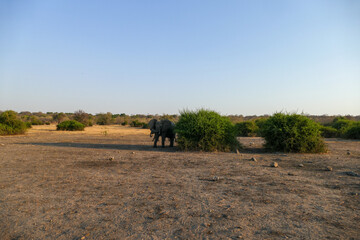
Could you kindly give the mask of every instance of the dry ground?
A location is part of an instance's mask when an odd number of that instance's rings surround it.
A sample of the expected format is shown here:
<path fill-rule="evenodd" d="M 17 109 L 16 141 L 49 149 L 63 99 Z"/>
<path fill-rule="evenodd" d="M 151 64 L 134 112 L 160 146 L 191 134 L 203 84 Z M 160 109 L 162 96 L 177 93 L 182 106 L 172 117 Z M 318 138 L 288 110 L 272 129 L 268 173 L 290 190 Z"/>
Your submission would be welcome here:
<path fill-rule="evenodd" d="M 85 132 L 56 132 L 54 126 L 39 126 L 32 129 L 26 135 L 0 137 L 0 239 L 213 239 L 360 239 L 360 177 L 347 175 L 347 171 L 360 174 L 360 141 L 328 140 L 329 154 L 296 154 L 266 153 L 261 149 L 262 138 L 239 138 L 246 148 L 238 153 L 214 153 L 180 152 L 176 148 L 154 149 L 147 130 L 116 126 L 87 128 Z M 269 167 L 274 160 L 280 164 L 278 168 Z M 324 171 L 330 165 L 334 171 Z M 258 161 L 249 161 L 254 156 Z"/>

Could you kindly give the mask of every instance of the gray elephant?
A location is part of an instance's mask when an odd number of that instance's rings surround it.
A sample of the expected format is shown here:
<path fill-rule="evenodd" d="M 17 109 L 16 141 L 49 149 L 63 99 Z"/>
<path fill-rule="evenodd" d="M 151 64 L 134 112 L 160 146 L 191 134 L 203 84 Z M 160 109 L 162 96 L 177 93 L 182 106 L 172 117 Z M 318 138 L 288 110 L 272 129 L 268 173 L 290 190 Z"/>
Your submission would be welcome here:
<path fill-rule="evenodd" d="M 175 136 L 174 127 L 175 129 L 175 124 L 172 122 L 166 119 L 164 120 L 160 120 L 152 119 L 149 123 L 148 125 L 151 131 L 150 136 L 151 138 L 153 134 L 155 134 L 154 139 L 154 143 L 153 147 L 156 148 L 157 146 L 157 142 L 160 136 L 162 137 L 162 146 L 164 149 L 165 145 L 165 140 L 166 138 L 170 138 L 170 147 L 173 147 Z"/>

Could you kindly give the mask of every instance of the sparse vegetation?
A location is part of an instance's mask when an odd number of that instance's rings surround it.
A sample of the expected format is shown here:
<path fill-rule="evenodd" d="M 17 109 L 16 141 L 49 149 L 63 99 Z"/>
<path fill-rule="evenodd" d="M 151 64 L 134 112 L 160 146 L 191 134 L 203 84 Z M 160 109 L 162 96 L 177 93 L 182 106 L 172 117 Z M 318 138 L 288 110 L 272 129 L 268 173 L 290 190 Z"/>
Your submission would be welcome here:
<path fill-rule="evenodd" d="M 9 110 L 8 111 L 2 112 L 0 115 L 0 135 L 9 135 L 24 134 L 28 128 L 28 125 L 19 119 L 18 120 L 17 114 L 16 112 Z"/>
<path fill-rule="evenodd" d="M 57 130 L 70 131 L 83 131 L 85 127 L 85 125 L 77 121 L 73 120 L 67 120 L 69 121 L 65 121 L 57 125 Z"/>
<path fill-rule="evenodd" d="M 234 126 L 227 117 L 222 116 L 215 112 L 209 110 L 201 109 L 197 111 L 190 111 L 186 110 L 181 112 L 179 120 L 176 125 L 175 129 L 178 135 L 178 145 L 180 149 L 185 150 L 217 151 L 230 151 L 240 147 L 239 143 L 236 138 L 236 130 Z"/>
<path fill-rule="evenodd" d="M 273 151 L 293 152 L 304 153 L 314 153 L 325 152 L 325 145 L 323 139 L 321 138 L 320 125 L 307 117 L 302 115 L 293 114 L 289 115 L 289 114 L 276 113 L 266 121 L 263 128 L 262 133 L 266 141 L 265 146 L 269 149 Z"/>

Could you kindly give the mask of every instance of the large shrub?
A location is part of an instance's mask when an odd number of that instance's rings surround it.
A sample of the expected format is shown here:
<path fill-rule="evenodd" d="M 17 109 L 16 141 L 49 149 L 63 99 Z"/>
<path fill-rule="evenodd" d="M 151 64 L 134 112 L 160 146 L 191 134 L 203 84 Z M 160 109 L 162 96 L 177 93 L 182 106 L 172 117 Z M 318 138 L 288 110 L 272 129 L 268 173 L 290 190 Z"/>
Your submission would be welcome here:
<path fill-rule="evenodd" d="M 24 134 L 28 128 L 28 125 L 19 119 L 18 118 L 16 112 L 10 110 L 8 111 L 2 112 L 0 115 L 0 135 L 7 135 Z"/>
<path fill-rule="evenodd" d="M 350 139 L 360 139 L 360 122 L 358 121 L 359 122 L 355 122 L 349 126 L 349 127 L 345 129 L 344 133 L 344 137 Z"/>
<path fill-rule="evenodd" d="M 83 131 L 85 127 L 85 125 L 77 121 L 73 120 L 67 120 L 69 121 L 64 121 L 57 125 L 57 130 L 72 131 Z"/>
<path fill-rule="evenodd" d="M 236 129 L 237 133 L 237 136 L 241 136 L 246 137 L 256 136 L 258 131 L 258 128 L 254 121 L 243 121 L 245 122 L 240 122 L 235 124 Z"/>
<path fill-rule="evenodd" d="M 325 145 L 323 140 L 321 137 L 320 127 L 317 123 L 310 119 L 305 116 L 294 114 L 290 115 L 288 114 L 276 113 L 265 122 L 262 132 L 263 136 L 266 140 L 265 147 L 273 151 L 295 152 L 304 153 L 316 153 L 325 151 Z"/>
<path fill-rule="evenodd" d="M 230 151 L 240 147 L 240 145 L 236 138 L 236 130 L 234 126 L 227 117 L 224 117 L 213 111 L 201 109 L 197 111 L 189 111 L 187 110 L 180 112 L 180 116 L 179 120 L 176 124 L 175 130 L 178 136 L 177 140 L 179 148 L 183 150 L 219 151 Z"/>

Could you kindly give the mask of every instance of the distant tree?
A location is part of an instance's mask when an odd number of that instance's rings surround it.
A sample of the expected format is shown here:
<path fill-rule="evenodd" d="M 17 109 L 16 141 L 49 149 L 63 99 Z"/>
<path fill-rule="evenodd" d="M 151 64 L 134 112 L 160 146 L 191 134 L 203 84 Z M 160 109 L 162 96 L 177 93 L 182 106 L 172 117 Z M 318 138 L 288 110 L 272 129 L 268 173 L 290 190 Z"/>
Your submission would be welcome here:
<path fill-rule="evenodd" d="M 62 112 L 58 113 L 53 114 L 53 117 L 52 115 L 54 122 L 55 120 L 58 124 L 60 123 L 66 118 L 66 114 Z"/>
<path fill-rule="evenodd" d="M 113 116 L 111 112 L 109 112 L 105 114 L 98 114 L 96 117 L 96 123 L 99 125 L 110 125 L 112 122 L 112 118 Z"/>
<path fill-rule="evenodd" d="M 77 121 L 85 125 L 86 126 L 91 126 L 92 124 L 92 122 L 90 118 L 90 115 L 82 110 L 77 110 L 79 111 L 75 111 L 73 115 L 73 120 Z"/>

